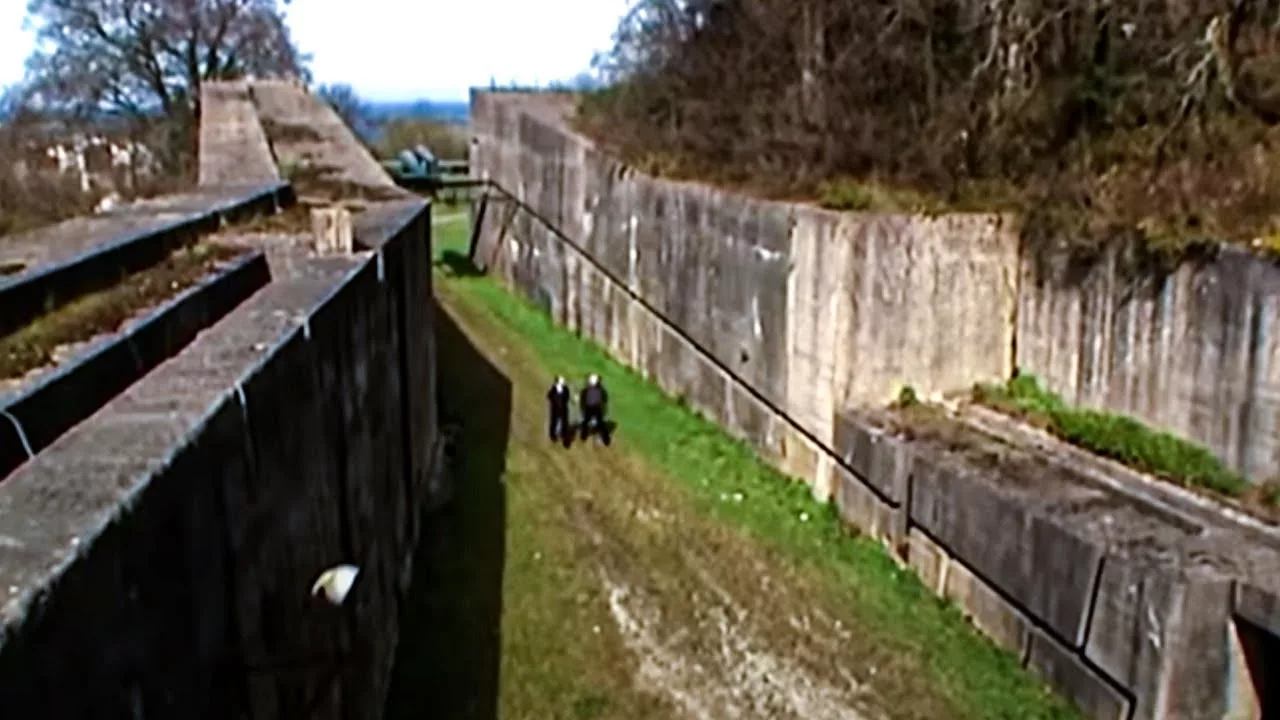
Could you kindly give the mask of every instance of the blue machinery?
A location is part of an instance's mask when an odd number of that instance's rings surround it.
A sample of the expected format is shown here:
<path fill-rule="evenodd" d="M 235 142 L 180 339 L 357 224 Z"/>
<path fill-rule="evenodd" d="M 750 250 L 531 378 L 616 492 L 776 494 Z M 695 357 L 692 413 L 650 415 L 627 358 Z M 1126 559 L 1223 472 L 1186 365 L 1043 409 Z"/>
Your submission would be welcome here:
<path fill-rule="evenodd" d="M 466 189 L 483 185 L 482 181 L 468 177 L 469 168 L 467 160 L 443 160 L 438 158 L 424 145 L 419 144 L 409 149 L 402 150 L 394 160 L 383 161 L 382 165 L 398 184 L 408 189 L 435 193 L 441 190 L 456 189 Z"/>

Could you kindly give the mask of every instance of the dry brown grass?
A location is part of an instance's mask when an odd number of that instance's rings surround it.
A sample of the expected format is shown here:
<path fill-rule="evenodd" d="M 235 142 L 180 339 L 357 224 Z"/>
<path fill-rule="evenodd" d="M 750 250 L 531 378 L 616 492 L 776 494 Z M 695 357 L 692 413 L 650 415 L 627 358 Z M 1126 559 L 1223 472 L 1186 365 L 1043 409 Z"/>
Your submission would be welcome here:
<path fill-rule="evenodd" d="M 28 325 L 0 338 L 0 379 L 16 378 L 52 362 L 56 351 L 66 345 L 87 341 L 99 335 L 114 332 L 128 319 L 177 295 L 213 271 L 219 264 L 242 254 L 245 250 L 201 242 L 194 246 L 177 250 L 159 264 L 127 276 L 110 288 L 78 298 L 44 315 Z"/>

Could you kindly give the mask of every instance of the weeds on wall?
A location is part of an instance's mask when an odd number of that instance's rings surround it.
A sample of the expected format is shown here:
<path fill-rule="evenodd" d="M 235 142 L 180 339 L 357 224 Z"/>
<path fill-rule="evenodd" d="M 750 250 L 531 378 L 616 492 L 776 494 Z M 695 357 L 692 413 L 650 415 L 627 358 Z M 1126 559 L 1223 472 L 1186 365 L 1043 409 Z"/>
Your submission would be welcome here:
<path fill-rule="evenodd" d="M 1273 483 L 1252 485 L 1240 474 L 1226 466 L 1206 447 L 1166 432 L 1152 429 L 1130 416 L 1072 406 L 1060 396 L 1043 386 L 1034 375 L 1020 373 L 1004 384 L 978 384 L 973 391 L 973 401 L 1032 424 L 1075 446 L 1114 460 L 1134 469 L 1189 488 L 1202 490 L 1227 498 L 1243 500 L 1259 509 L 1271 512 L 1280 509 L 1280 487 Z"/>

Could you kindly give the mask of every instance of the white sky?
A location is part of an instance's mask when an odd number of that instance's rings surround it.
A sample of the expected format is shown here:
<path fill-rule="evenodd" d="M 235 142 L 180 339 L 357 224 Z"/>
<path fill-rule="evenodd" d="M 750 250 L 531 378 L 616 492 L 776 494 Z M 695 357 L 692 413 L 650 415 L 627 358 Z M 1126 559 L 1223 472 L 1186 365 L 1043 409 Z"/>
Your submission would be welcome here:
<path fill-rule="evenodd" d="M 466 100 L 470 86 L 488 84 L 492 76 L 498 83 L 536 84 L 569 79 L 588 68 L 593 51 L 608 49 L 616 23 L 628 6 L 628 0 L 294 0 L 287 9 L 289 24 L 302 51 L 314 53 L 312 68 L 317 83 L 351 83 L 364 99 L 382 101 L 427 99 Z M 22 30 L 25 0 L 0 0 L 0 87 L 14 83 L 23 77 L 23 64 L 32 47 L 32 36 Z"/>

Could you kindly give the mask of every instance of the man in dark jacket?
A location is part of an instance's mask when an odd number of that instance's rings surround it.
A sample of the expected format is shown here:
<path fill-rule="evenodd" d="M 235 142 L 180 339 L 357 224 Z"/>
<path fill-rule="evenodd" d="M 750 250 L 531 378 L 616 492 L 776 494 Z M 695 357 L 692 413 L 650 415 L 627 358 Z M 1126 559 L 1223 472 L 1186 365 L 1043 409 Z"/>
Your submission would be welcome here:
<path fill-rule="evenodd" d="M 547 394 L 549 413 L 549 436 L 552 441 L 563 440 L 567 446 L 573 433 L 569 427 L 569 408 L 571 400 L 571 391 L 563 377 L 557 377 Z"/>
<path fill-rule="evenodd" d="M 580 395 L 580 405 L 582 417 L 581 436 L 585 440 L 592 430 L 599 432 L 600 438 L 606 445 L 610 443 L 609 429 L 606 418 L 608 398 L 607 392 L 601 383 L 598 375 L 592 374 Z"/>

